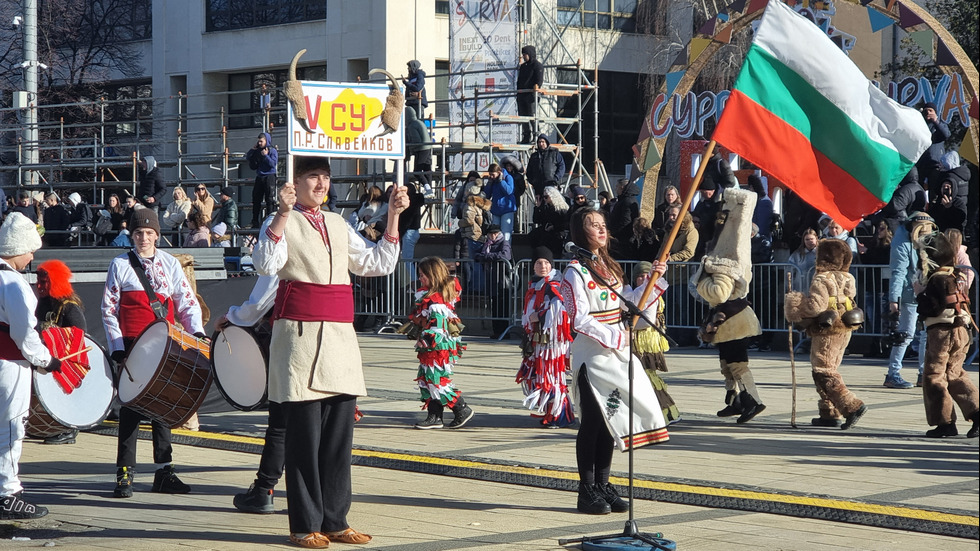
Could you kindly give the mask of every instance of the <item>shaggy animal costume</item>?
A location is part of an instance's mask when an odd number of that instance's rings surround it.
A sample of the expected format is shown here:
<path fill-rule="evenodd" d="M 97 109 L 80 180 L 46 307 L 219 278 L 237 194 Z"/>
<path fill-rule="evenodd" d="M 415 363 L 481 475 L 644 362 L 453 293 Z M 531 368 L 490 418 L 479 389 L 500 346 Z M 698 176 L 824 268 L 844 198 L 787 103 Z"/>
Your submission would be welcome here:
<path fill-rule="evenodd" d="M 938 438 L 957 435 L 954 401 L 959 407 L 964 416 L 974 422 L 967 437 L 977 437 L 980 432 L 980 399 L 977 388 L 962 367 L 971 342 L 969 331 L 970 319 L 969 299 L 966 293 L 965 275 L 955 267 L 955 251 L 944 235 L 937 232 L 918 239 L 914 244 L 919 252 L 925 286 L 917 296 L 917 312 L 926 329 L 927 335 L 923 383 L 923 396 L 928 424 L 937 427 L 926 432 L 926 436 Z"/>
<path fill-rule="evenodd" d="M 726 388 L 726 407 L 717 413 L 721 416 L 739 415 L 738 423 L 745 423 L 766 408 L 760 398 L 749 366 L 747 350 L 748 338 L 762 334 L 760 322 L 745 297 L 749 291 L 752 274 L 750 247 L 752 218 L 757 198 L 754 192 L 734 188 L 726 190 L 716 218 L 714 238 L 692 279 L 698 295 L 712 306 L 701 328 L 702 341 L 716 343 Z"/>
<path fill-rule="evenodd" d="M 851 331 L 857 327 L 846 327 L 841 318 L 847 312 L 855 308 L 856 283 L 853 275 L 848 272 L 852 256 L 850 249 L 844 241 L 833 239 L 823 239 L 818 245 L 816 251 L 816 274 L 812 281 L 807 296 L 800 292 L 791 292 L 786 294 L 784 310 L 787 321 L 804 326 L 812 340 L 810 356 L 812 367 L 812 376 L 820 399 L 818 403 L 819 417 L 811 422 L 817 426 L 837 426 L 842 415 L 846 418 L 842 428 L 850 428 L 866 410 L 865 404 L 848 389 L 838 371 L 845 349 L 851 338 Z"/>

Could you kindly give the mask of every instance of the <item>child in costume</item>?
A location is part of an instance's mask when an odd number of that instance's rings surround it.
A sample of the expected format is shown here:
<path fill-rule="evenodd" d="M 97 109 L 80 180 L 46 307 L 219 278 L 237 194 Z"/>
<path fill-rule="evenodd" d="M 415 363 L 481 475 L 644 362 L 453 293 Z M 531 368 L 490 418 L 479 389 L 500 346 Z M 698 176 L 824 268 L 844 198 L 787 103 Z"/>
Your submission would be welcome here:
<path fill-rule="evenodd" d="M 846 386 L 838 370 L 853 330 L 857 328 L 863 320 L 863 315 L 858 316 L 854 301 L 856 285 L 854 276 L 848 272 L 851 262 L 852 254 L 847 242 L 835 239 L 824 239 L 819 242 L 816 249 L 815 275 L 812 279 L 807 296 L 800 292 L 791 292 L 786 294 L 784 310 L 787 321 L 805 326 L 811 340 L 810 355 L 813 379 L 820 398 L 818 405 L 819 417 L 811 420 L 813 426 L 851 428 L 868 409 Z M 843 415 L 845 421 L 841 424 L 840 419 Z"/>
<path fill-rule="evenodd" d="M 915 286 L 917 294 L 917 312 L 926 330 L 926 347 L 923 377 L 923 394 L 927 423 L 936 427 L 926 432 L 926 437 L 941 438 L 958 435 L 954 403 L 959 406 L 963 415 L 973 423 L 967 434 L 967 438 L 976 438 L 980 432 L 980 399 L 977 388 L 962 367 L 971 343 L 969 327 L 971 323 L 967 281 L 965 274 L 955 267 L 956 250 L 944 234 L 937 232 L 920 237 L 915 243 L 920 259 L 921 277 Z"/>
<path fill-rule="evenodd" d="M 542 416 L 541 424 L 551 428 L 560 428 L 568 425 L 575 420 L 566 380 L 566 371 L 570 370 L 570 354 L 571 334 L 569 318 L 565 309 L 560 289 L 561 275 L 553 267 L 553 254 L 549 248 L 541 246 L 534 250 L 534 272 L 525 295 L 522 322 L 525 331 L 522 363 L 515 380 L 522 385 L 525 396 L 524 405 L 537 413 L 531 415 Z"/>
<path fill-rule="evenodd" d="M 428 412 L 426 419 L 416 424 L 416 428 L 423 429 L 443 428 L 443 410 L 448 407 L 454 412 L 454 419 L 449 423 L 448 428 L 461 428 L 475 415 L 473 411 L 465 402 L 452 380 L 453 368 L 464 348 L 459 335 L 463 327 L 454 309 L 461 289 L 457 280 L 449 275 L 448 268 L 442 260 L 436 257 L 427 257 L 418 264 L 418 281 L 420 286 L 415 295 L 415 308 L 410 321 L 415 327 L 410 336 L 417 332 L 416 349 L 420 364 L 417 379 L 422 399 Z"/>
<path fill-rule="evenodd" d="M 651 326 L 642 318 L 637 321 L 634 333 L 633 353 L 638 357 L 644 370 L 654 389 L 668 425 L 680 419 L 679 409 L 667 390 L 667 385 L 659 375 L 658 371 L 668 372 L 664 354 L 669 348 L 668 342 L 662 331 L 665 327 L 665 302 L 661 297 L 644 311 L 645 316 L 655 323 L 660 330 Z M 652 271 L 652 264 L 646 261 L 637 263 L 633 278 L 638 288 Z"/>

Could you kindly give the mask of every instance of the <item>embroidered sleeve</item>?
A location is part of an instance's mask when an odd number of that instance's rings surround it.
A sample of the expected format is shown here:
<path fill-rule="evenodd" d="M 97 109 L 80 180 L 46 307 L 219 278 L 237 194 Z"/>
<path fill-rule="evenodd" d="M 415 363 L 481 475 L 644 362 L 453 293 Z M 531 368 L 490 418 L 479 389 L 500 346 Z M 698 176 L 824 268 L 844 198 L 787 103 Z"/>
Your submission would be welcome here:
<path fill-rule="evenodd" d="M 119 323 L 119 313 L 121 294 L 121 284 L 119 270 L 120 263 L 114 259 L 110 264 L 104 291 L 102 303 L 102 319 L 110 354 L 116 351 L 124 349 L 121 329 Z"/>
<path fill-rule="evenodd" d="M 624 342 L 624 331 L 617 325 L 610 325 L 601 323 L 590 314 L 590 307 L 586 289 L 583 279 L 575 272 L 577 268 L 569 267 L 565 274 L 562 290 L 563 301 L 574 331 L 594 339 L 605 348 L 622 349 Z"/>
<path fill-rule="evenodd" d="M 263 224 L 260 232 L 258 241 L 253 248 L 252 257 L 254 267 L 259 274 L 269 276 L 277 274 L 285 264 L 288 257 L 287 241 L 269 231 L 269 226 L 273 218 L 269 216 Z"/>

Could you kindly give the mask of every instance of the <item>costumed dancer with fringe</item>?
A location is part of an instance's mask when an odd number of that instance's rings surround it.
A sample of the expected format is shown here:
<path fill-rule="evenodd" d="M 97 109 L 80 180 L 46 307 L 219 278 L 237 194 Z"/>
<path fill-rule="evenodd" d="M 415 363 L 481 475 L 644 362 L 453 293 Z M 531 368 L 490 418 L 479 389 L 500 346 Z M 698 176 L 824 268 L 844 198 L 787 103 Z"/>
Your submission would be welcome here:
<path fill-rule="evenodd" d="M 455 306 L 461 290 L 458 280 L 450 276 L 446 264 L 439 258 L 430 256 L 418 263 L 419 288 L 415 295 L 415 307 L 410 322 L 413 326 L 408 333 L 410 338 L 417 334 L 415 347 L 419 361 L 419 368 L 416 380 L 421 393 L 421 400 L 428 412 L 427 417 L 414 426 L 419 429 L 449 428 L 453 429 L 462 427 L 473 417 L 474 412 L 465 402 L 452 380 L 453 370 L 464 348 L 460 336 L 463 326 L 455 311 Z M 453 411 L 454 419 L 446 426 L 443 421 L 443 412 L 447 407 Z"/>
<path fill-rule="evenodd" d="M 838 370 L 853 330 L 857 329 L 863 321 L 863 313 L 855 306 L 856 285 L 854 276 L 848 272 L 851 263 L 852 253 L 847 243 L 838 239 L 822 239 L 816 247 L 815 274 L 810 284 L 808 294 L 794 291 L 786 294 L 784 309 L 786 320 L 804 327 L 811 338 L 810 355 L 813 379 L 819 396 L 818 407 L 819 416 L 811 420 L 812 426 L 851 428 L 865 413 L 868 407 L 847 388 Z"/>
<path fill-rule="evenodd" d="M 541 417 L 541 425 L 551 428 L 562 428 L 574 422 L 574 413 L 567 387 L 566 372 L 570 370 L 570 350 L 571 336 L 570 321 L 564 305 L 560 287 L 562 277 L 553 266 L 554 260 L 552 251 L 548 247 L 540 246 L 534 250 L 534 272 L 525 295 L 522 322 L 524 330 L 523 359 L 515 381 L 522 385 L 525 396 L 524 405 L 533 411 L 532 416 Z"/>
<path fill-rule="evenodd" d="M 980 398 L 977 387 L 962 367 L 971 344 L 970 326 L 972 322 L 966 275 L 955 266 L 956 251 L 944 234 L 936 232 L 922 236 L 914 242 L 920 258 L 921 276 L 914 286 L 917 293 L 917 313 L 926 329 L 926 346 L 923 376 L 923 394 L 927 423 L 936 427 L 925 432 L 927 437 L 938 438 L 958 436 L 954 403 L 958 405 L 964 417 L 973 423 L 967 434 L 967 438 L 976 438 L 980 433 Z"/>
<path fill-rule="evenodd" d="M 658 372 L 668 372 L 664 353 L 669 350 L 669 344 L 662 330 L 666 327 L 665 318 L 665 303 L 662 296 L 644 311 L 645 316 L 658 325 L 659 329 L 651 326 L 642 318 L 637 321 L 634 337 L 633 352 L 639 359 L 647 376 L 652 384 L 666 421 L 670 424 L 680 419 L 680 414 L 675 402 L 669 394 L 666 383 L 660 376 Z M 644 261 L 638 263 L 634 272 L 634 280 L 637 287 L 641 286 L 652 270 L 654 264 Z"/>

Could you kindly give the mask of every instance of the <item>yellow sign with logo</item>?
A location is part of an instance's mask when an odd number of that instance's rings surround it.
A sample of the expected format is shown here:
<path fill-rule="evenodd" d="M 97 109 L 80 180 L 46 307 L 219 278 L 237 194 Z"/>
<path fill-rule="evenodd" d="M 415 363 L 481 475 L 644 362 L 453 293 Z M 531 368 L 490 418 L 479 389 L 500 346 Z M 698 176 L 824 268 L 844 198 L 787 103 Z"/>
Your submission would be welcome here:
<path fill-rule="evenodd" d="M 404 140 L 404 113 L 400 113 L 400 119 L 397 130 L 392 131 L 383 124 L 381 118 L 390 89 L 386 83 L 342 83 L 301 81 L 309 128 L 313 132 L 308 132 L 295 119 L 291 104 L 288 111 L 289 154 L 358 158 L 403 158 L 405 153 Z"/>

